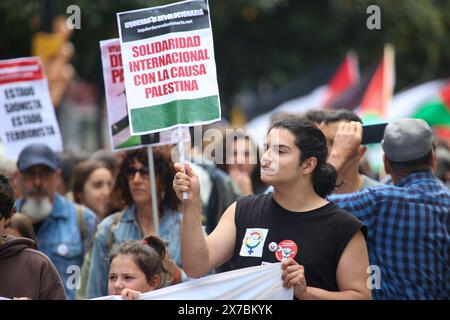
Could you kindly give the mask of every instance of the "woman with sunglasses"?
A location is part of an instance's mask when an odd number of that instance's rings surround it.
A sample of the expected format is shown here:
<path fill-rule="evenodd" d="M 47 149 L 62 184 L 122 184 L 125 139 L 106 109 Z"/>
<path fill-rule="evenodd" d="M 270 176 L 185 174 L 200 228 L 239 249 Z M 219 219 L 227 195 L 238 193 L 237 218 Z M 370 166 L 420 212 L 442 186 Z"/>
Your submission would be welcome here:
<path fill-rule="evenodd" d="M 115 184 L 112 191 L 111 198 L 113 205 L 125 209 L 104 219 L 98 226 L 93 248 L 92 259 L 89 275 L 87 290 L 87 298 L 97 297 L 107 295 L 108 291 L 108 260 L 111 249 L 114 244 L 129 240 L 140 240 L 155 233 L 150 192 L 150 179 L 147 154 L 147 148 L 141 148 L 124 153 L 118 168 Z M 153 148 L 157 191 L 160 237 L 167 243 L 169 256 L 176 264 L 181 265 L 180 246 L 180 233 L 181 215 L 178 211 L 179 203 L 171 185 L 175 172 L 170 156 L 170 148 Z M 172 275 L 178 282 L 181 276 L 180 269 L 174 264 Z"/>

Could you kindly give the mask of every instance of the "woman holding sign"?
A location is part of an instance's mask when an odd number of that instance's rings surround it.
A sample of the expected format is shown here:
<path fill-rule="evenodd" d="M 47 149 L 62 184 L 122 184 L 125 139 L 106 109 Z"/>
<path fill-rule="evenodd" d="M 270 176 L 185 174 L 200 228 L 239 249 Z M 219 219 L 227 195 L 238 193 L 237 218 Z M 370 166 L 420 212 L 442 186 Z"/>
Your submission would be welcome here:
<path fill-rule="evenodd" d="M 98 226 L 92 253 L 92 263 L 90 269 L 87 290 L 87 297 L 92 298 L 106 295 L 108 291 L 108 258 L 113 245 L 128 240 L 141 240 L 145 237 L 155 233 L 150 192 L 150 179 L 147 154 L 147 148 L 141 148 L 124 153 L 119 167 L 117 176 L 111 197 L 114 204 L 125 209 L 105 218 Z M 178 211 L 179 202 L 170 184 L 174 176 L 175 172 L 170 156 L 170 149 L 166 147 L 153 148 L 156 177 L 156 184 L 159 188 L 157 193 L 160 223 L 160 236 L 167 244 L 169 257 L 181 266 L 180 249 L 180 235 L 181 215 Z M 172 271 L 176 281 L 180 281 L 181 273 L 178 268 Z"/>
<path fill-rule="evenodd" d="M 326 163 L 327 147 L 325 138 L 321 131 L 310 121 L 298 119 L 288 119 L 276 123 L 270 128 L 267 138 L 267 148 L 261 160 L 261 179 L 274 187 L 274 193 L 241 198 L 226 210 L 214 231 L 206 238 L 202 232 L 201 225 L 199 187 L 198 178 L 187 163 L 185 175 L 180 164 L 176 164 L 177 173 L 173 185 L 178 197 L 182 200 L 182 192 L 188 192 L 188 199 L 184 201 L 183 230 L 189 230 L 182 234 L 182 256 L 184 269 L 190 277 L 198 277 L 230 260 L 233 264 L 235 269 L 282 261 L 282 280 L 285 287 L 293 287 L 296 299 L 370 299 L 371 295 L 366 283 L 367 278 L 368 258 L 364 234 L 366 230 L 365 226 L 351 215 L 325 199 L 326 195 L 331 193 L 335 186 L 336 174 L 334 168 Z"/>

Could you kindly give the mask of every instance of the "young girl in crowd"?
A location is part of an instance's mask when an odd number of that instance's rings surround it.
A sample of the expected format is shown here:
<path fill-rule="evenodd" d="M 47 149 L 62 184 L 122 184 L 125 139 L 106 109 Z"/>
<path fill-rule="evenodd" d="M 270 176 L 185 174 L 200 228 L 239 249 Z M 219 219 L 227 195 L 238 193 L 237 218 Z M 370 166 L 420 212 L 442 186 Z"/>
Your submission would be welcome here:
<path fill-rule="evenodd" d="M 134 240 L 126 241 L 113 247 L 113 249 L 109 259 L 110 263 L 110 268 L 108 286 L 108 293 L 111 295 L 121 295 L 123 299 L 130 300 L 138 299 L 141 293 L 152 291 L 156 289 L 161 288 L 171 283 L 172 277 L 165 264 L 166 249 L 165 245 L 161 239 L 155 236 L 150 236 L 142 240 Z"/>
<path fill-rule="evenodd" d="M 108 272 L 108 258 L 114 244 L 130 240 L 138 240 L 155 233 L 152 208 L 152 199 L 150 195 L 150 177 L 148 163 L 147 147 L 123 152 L 118 168 L 117 175 L 111 196 L 114 205 L 124 209 L 107 217 L 98 225 L 92 252 L 92 260 L 90 268 L 87 289 L 87 299 L 106 295 L 108 290 L 107 276 Z M 159 219 L 159 236 L 166 242 L 168 249 L 168 253 L 175 263 L 181 266 L 180 242 L 180 228 L 182 217 L 178 209 L 180 204 L 171 185 L 175 172 L 171 158 L 170 148 L 164 147 L 153 148 L 157 191 L 157 204 Z"/>

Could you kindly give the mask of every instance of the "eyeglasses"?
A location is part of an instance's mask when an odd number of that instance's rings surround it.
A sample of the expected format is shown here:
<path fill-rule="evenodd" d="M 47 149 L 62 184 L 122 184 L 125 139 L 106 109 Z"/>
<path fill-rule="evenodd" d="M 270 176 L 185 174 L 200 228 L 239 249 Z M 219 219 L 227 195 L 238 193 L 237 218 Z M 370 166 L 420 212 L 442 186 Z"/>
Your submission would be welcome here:
<path fill-rule="evenodd" d="M 136 173 L 139 172 L 140 176 L 143 177 L 148 177 L 149 175 L 149 168 L 144 166 L 139 168 L 131 167 L 127 168 L 126 173 L 129 179 L 130 179 L 134 178 Z"/>
<path fill-rule="evenodd" d="M 41 179 L 45 178 L 44 179 L 49 177 L 53 172 L 51 169 L 45 168 L 40 169 L 32 168 L 23 172 L 24 177 L 28 179 L 33 180 L 37 178 L 38 177 Z"/>

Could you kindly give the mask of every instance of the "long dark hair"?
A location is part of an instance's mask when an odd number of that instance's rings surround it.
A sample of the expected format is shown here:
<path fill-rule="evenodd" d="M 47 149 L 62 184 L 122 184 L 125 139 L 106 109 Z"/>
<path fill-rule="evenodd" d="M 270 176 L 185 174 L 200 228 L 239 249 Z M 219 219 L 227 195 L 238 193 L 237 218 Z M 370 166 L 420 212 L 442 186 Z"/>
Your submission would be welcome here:
<path fill-rule="evenodd" d="M 14 213 L 15 194 L 13 189 L 8 178 L 0 173 L 0 219 L 4 218 L 7 219 L 11 217 Z"/>
<path fill-rule="evenodd" d="M 227 157 L 229 150 L 233 150 L 233 144 L 241 140 L 244 140 L 249 143 L 250 151 L 254 150 L 256 152 L 255 159 L 256 160 L 255 167 L 250 176 L 252 184 L 253 192 L 256 194 L 263 192 L 267 187 L 261 179 L 261 172 L 260 174 L 261 163 L 260 165 L 261 152 L 257 145 L 250 136 L 245 134 L 242 130 L 234 130 L 228 129 L 223 136 L 222 152 L 223 158 L 223 163 L 217 163 L 216 166 L 223 171 L 229 174 L 229 166 Z"/>
<path fill-rule="evenodd" d="M 336 186 L 337 173 L 333 166 L 327 163 L 328 150 L 325 137 L 321 130 L 311 121 L 299 118 L 289 118 L 277 122 L 270 127 L 269 132 L 274 128 L 283 128 L 288 130 L 295 136 L 295 145 L 300 149 L 300 163 L 309 158 L 313 157 L 317 159 L 317 164 L 312 175 L 312 182 L 314 190 L 320 197 L 324 198 L 332 192 Z"/>
<path fill-rule="evenodd" d="M 90 175 L 97 169 L 104 168 L 111 172 L 111 176 L 113 174 L 108 164 L 100 160 L 89 159 L 81 162 L 76 165 L 73 175 L 72 180 L 72 190 L 75 202 L 81 203 L 81 194 L 82 196 L 84 186 Z"/>
<path fill-rule="evenodd" d="M 172 187 L 172 182 L 176 172 L 170 156 L 170 147 L 153 147 L 153 154 L 155 166 L 155 174 L 159 179 L 159 185 L 157 186 L 158 208 L 160 216 L 163 214 L 163 207 L 166 206 L 174 210 L 178 210 L 180 203 Z M 140 162 L 143 166 L 148 166 L 148 161 L 147 148 L 142 148 L 124 152 L 118 164 L 117 175 L 111 196 L 114 205 L 119 208 L 133 204 L 132 196 L 129 187 L 127 173 L 127 168 L 133 165 L 135 160 Z"/>

